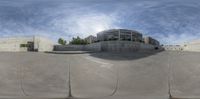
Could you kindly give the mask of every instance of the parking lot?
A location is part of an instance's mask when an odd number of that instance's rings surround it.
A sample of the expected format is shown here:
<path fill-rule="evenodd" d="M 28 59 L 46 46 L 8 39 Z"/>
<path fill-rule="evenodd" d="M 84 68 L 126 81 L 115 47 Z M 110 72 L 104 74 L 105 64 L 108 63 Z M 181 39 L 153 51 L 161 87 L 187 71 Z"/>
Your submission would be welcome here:
<path fill-rule="evenodd" d="M 63 98 L 72 97 L 76 98 L 121 99 L 169 99 L 169 97 L 174 98 L 200 98 L 200 60 L 199 62 L 200 53 L 196 52 L 180 52 L 165 51 L 161 52 L 142 52 L 120 53 L 110 53 L 106 52 L 77 54 L 56 54 L 48 53 L 26 52 L 0 52 L 0 97 L 23 98 Z"/>

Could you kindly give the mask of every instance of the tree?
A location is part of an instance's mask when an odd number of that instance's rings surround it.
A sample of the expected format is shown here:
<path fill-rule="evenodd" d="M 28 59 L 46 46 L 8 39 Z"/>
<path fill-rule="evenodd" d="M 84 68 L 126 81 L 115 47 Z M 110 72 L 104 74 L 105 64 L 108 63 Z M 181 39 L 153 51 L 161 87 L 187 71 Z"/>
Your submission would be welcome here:
<path fill-rule="evenodd" d="M 66 45 L 66 40 L 62 39 L 64 38 L 59 38 L 58 41 L 58 43 L 62 45 Z"/>
<path fill-rule="evenodd" d="M 73 36 L 72 41 L 70 41 L 70 44 L 79 45 L 85 45 L 89 43 L 84 39 L 81 39 L 78 35 L 75 39 Z"/>

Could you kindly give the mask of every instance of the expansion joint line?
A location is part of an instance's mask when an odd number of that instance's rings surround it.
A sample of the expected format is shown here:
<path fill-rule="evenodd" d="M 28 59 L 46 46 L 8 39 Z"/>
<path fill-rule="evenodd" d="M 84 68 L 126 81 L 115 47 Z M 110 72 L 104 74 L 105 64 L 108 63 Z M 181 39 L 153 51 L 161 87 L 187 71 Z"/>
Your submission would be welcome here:
<path fill-rule="evenodd" d="M 116 68 L 117 72 L 116 70 L 117 80 L 114 91 L 112 93 L 110 96 L 112 96 L 117 92 L 119 84 L 119 70 L 117 65 Z"/>
<path fill-rule="evenodd" d="M 69 63 L 68 68 L 68 83 L 69 93 L 68 91 L 69 98 L 72 98 L 73 97 L 72 94 L 71 81 L 71 76 L 70 63 L 69 58 L 68 61 L 68 65 Z"/>
<path fill-rule="evenodd" d="M 168 91 L 169 99 L 172 99 L 171 90 L 171 75 L 172 71 L 171 73 L 170 59 L 169 54 L 167 58 L 169 59 L 167 59 L 168 61 Z M 170 54 L 170 52 L 167 53 Z"/>
<path fill-rule="evenodd" d="M 23 83 L 24 75 L 23 70 L 23 66 L 20 66 L 19 64 L 19 66 L 20 70 L 19 68 L 20 76 L 20 88 L 22 91 L 23 95 L 28 96 L 28 95 L 25 91 L 23 87 Z"/>

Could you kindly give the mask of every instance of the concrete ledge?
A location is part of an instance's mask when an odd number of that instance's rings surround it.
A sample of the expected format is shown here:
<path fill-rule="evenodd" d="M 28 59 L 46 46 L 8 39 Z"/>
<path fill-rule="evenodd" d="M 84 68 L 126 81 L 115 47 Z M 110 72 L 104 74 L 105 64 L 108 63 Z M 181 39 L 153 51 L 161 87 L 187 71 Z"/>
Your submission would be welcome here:
<path fill-rule="evenodd" d="M 45 53 L 59 54 L 81 54 L 90 53 L 94 53 L 94 51 L 45 51 Z"/>

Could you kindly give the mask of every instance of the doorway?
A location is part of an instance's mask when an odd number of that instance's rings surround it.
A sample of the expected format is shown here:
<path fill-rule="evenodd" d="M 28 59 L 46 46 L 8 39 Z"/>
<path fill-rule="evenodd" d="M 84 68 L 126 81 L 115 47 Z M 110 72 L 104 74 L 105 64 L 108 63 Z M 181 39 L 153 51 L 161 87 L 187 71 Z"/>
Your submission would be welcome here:
<path fill-rule="evenodd" d="M 34 42 L 27 42 L 27 51 L 34 51 Z"/>

